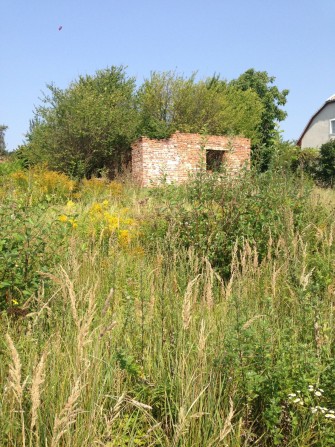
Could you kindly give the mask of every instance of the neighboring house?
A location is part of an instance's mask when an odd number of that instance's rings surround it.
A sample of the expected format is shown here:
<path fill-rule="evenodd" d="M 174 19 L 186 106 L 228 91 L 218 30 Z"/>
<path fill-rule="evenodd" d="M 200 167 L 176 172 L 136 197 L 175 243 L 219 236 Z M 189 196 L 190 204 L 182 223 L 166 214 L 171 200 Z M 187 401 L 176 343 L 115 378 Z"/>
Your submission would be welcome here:
<path fill-rule="evenodd" d="M 297 143 L 302 149 L 310 147 L 313 148 L 319 148 L 323 144 L 334 138 L 335 138 L 335 94 L 326 100 L 326 101 L 318 111 L 312 116 L 301 135 Z"/>
<path fill-rule="evenodd" d="M 227 173 L 234 174 L 244 167 L 250 168 L 250 140 L 246 138 L 208 135 L 210 136 L 205 136 L 198 134 L 190 134 L 177 132 L 169 138 L 161 140 L 156 140 L 143 137 L 136 141 L 132 146 L 132 175 L 134 180 L 141 186 L 149 186 L 159 184 L 163 182 L 170 183 L 181 183 L 187 180 L 191 174 L 201 169 L 205 169 L 210 172 L 218 170 L 223 164 Z"/>

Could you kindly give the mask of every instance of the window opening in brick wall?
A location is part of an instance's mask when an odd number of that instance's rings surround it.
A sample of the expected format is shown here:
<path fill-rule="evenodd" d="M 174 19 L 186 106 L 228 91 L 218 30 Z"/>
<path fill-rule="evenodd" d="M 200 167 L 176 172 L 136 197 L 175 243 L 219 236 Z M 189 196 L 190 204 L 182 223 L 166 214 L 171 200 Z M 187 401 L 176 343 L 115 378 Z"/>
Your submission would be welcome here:
<path fill-rule="evenodd" d="M 206 170 L 210 172 L 220 172 L 222 169 L 223 165 L 225 161 L 225 151 L 217 150 L 206 150 Z"/>

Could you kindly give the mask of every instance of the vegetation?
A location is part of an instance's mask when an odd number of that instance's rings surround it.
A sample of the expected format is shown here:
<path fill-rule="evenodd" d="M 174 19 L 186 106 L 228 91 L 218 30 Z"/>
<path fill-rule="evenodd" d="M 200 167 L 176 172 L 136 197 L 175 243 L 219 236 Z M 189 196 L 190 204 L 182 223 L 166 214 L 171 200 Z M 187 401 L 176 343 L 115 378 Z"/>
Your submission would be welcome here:
<path fill-rule="evenodd" d="M 27 138 L 27 144 L 19 149 L 19 155 L 25 162 L 31 165 L 45 161 L 51 169 L 56 169 L 76 177 L 89 177 L 94 173 L 98 174 L 103 168 L 113 172 L 126 163 L 129 156 L 129 150 L 130 142 L 135 138 L 137 126 L 137 112 L 135 108 L 135 80 L 126 76 L 125 70 L 121 67 L 112 68 L 98 71 L 95 76 L 81 76 L 66 89 L 62 90 L 52 85 L 48 85 L 49 95 L 45 95 L 42 105 L 37 108 Z"/>
<path fill-rule="evenodd" d="M 335 395 L 334 376 L 334 312 L 335 268 L 333 191 L 316 188 L 305 176 L 293 175 L 288 168 L 289 158 L 282 156 L 283 171 L 278 166 L 263 174 L 246 172 L 239 178 L 207 177 L 203 172 L 184 185 L 139 190 L 122 178 L 109 183 L 104 177 L 75 182 L 64 175 L 41 167 L 25 170 L 16 163 L 2 163 L 0 180 L 1 211 L 0 216 L 0 391 L 0 445 L 45 447 L 188 446 L 301 446 L 326 447 L 334 444 Z"/>
<path fill-rule="evenodd" d="M 207 79 L 197 81 L 195 74 L 187 77 L 172 72 L 154 73 L 136 89 L 135 79 L 128 77 L 124 67 L 112 67 L 98 72 L 92 76 L 81 76 L 64 90 L 48 84 L 48 91 L 41 106 L 37 107 L 24 145 L 19 148 L 18 155 L 25 164 L 31 166 L 42 161 L 48 164 L 50 169 L 60 171 L 77 178 L 100 176 L 102 172 L 108 172 L 111 177 L 124 168 L 129 160 L 131 142 L 141 135 L 157 138 L 165 138 L 177 130 L 184 132 L 204 132 L 208 134 L 229 135 L 238 135 L 251 138 L 261 167 L 268 167 L 273 143 L 280 138 L 276 125 L 287 115 L 279 106 L 285 104 L 288 91 L 280 91 L 273 84 L 275 79 L 264 72 L 249 70 L 235 80 L 228 82 L 215 75 Z"/>
<path fill-rule="evenodd" d="M 6 131 L 8 127 L 4 125 L 0 125 L 0 156 L 3 156 L 7 154 L 5 140 L 5 131 Z"/>

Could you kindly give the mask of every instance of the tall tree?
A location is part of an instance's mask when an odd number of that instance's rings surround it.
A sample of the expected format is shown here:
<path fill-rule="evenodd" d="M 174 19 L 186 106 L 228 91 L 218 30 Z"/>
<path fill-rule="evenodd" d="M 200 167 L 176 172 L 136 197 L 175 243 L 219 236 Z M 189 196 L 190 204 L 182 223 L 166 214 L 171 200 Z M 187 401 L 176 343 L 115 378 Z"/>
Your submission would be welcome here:
<path fill-rule="evenodd" d="M 251 68 L 234 80 L 229 84 L 244 91 L 252 90 L 258 95 L 263 105 L 263 109 L 259 130 L 261 136 L 260 143 L 266 146 L 270 146 L 274 140 L 278 138 L 278 131 L 277 126 L 278 122 L 282 121 L 286 118 L 287 114 L 280 106 L 284 106 L 286 103 L 289 90 L 285 89 L 281 91 L 273 84 L 276 78 L 273 76 L 269 76 L 266 71 L 257 71 Z"/>
<path fill-rule="evenodd" d="M 6 155 L 7 154 L 5 140 L 5 133 L 8 128 L 8 126 L 2 125 L 0 125 L 0 156 Z"/>

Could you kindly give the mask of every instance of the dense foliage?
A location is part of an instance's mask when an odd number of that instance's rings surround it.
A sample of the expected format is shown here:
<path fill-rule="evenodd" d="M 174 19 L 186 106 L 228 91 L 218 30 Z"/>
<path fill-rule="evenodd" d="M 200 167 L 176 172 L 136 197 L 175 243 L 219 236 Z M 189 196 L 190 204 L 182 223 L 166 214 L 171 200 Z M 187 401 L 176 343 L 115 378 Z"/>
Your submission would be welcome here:
<path fill-rule="evenodd" d="M 29 166 L 45 161 L 49 167 L 79 178 L 99 175 L 106 170 L 111 176 L 126 166 L 129 159 L 131 142 L 139 136 L 144 135 L 154 138 L 164 138 L 176 131 L 226 135 L 239 135 L 251 138 L 254 147 L 266 147 L 267 152 L 271 152 L 270 144 L 279 135 L 275 124 L 284 118 L 285 112 L 278 107 L 285 104 L 287 91 L 280 92 L 277 87 L 271 85 L 276 80 L 265 72 L 249 70 L 235 81 L 228 82 L 215 76 L 202 80 L 196 80 L 195 74 L 187 77 L 172 72 L 154 73 L 136 89 L 134 78 L 128 78 L 124 67 L 113 67 L 98 71 L 95 75 L 81 76 L 63 90 L 50 84 L 42 104 L 37 107 L 24 145 L 19 148 L 18 155 Z M 267 160 L 263 166 L 268 166 Z"/>
<path fill-rule="evenodd" d="M 75 182 L 63 174 L 40 167 L 26 170 L 17 164 L 1 164 L 0 261 L 0 445 L 44 447 L 122 447 L 126 446 L 181 447 L 293 446 L 324 447 L 334 445 L 335 396 L 334 321 L 335 260 L 334 195 L 332 190 L 316 189 L 305 176 L 289 173 L 289 156 L 280 158 L 285 169 L 276 168 L 264 174 L 246 173 L 235 179 L 201 173 L 187 184 L 140 190 L 122 180 L 111 182 L 104 178 Z"/>
<path fill-rule="evenodd" d="M 320 160 L 319 165 L 320 163 L 320 176 L 327 186 L 334 186 L 335 174 L 335 140 L 331 140 L 321 146 L 320 151 Z"/>
<path fill-rule="evenodd" d="M 48 86 L 49 94 L 44 97 L 43 104 L 36 109 L 35 118 L 31 124 L 27 144 L 19 150 L 20 157 L 30 164 L 39 163 L 43 160 L 51 167 L 76 177 L 90 176 L 94 173 L 98 174 L 104 168 L 113 172 L 128 161 L 130 142 L 135 138 L 137 126 L 137 112 L 135 106 L 135 82 L 134 78 L 128 78 L 123 67 L 113 67 L 109 69 L 99 71 L 93 76 L 81 76 L 66 89 L 62 90 L 52 85 Z"/>

